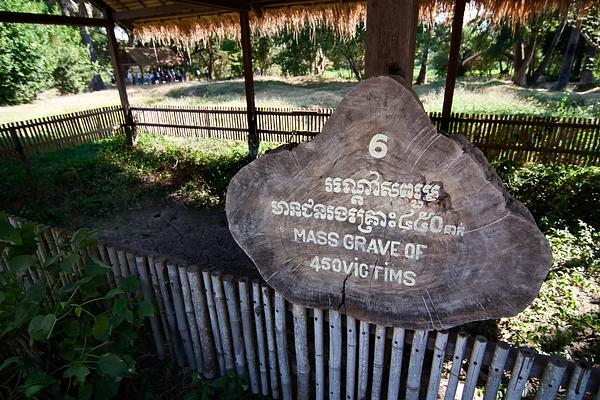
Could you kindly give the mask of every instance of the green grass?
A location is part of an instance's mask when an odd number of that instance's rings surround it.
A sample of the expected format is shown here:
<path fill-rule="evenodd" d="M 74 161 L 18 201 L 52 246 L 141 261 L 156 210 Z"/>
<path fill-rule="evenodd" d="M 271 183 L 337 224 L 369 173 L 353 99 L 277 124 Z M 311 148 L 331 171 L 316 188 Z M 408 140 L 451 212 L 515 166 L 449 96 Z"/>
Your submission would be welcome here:
<path fill-rule="evenodd" d="M 600 94 L 598 90 L 585 93 L 567 92 L 554 92 L 543 89 L 523 89 L 503 80 L 470 78 L 458 82 L 455 93 L 453 111 L 467 113 L 522 114 L 543 116 L 600 117 Z M 259 77 L 255 82 L 256 104 L 260 107 L 308 108 L 336 107 L 346 94 L 357 84 L 353 81 L 340 79 L 292 78 Z M 130 103 L 136 105 L 150 104 L 159 105 L 174 105 L 225 106 L 246 107 L 244 83 L 241 79 L 227 81 L 199 82 L 195 81 L 177 84 L 156 86 L 150 85 L 128 87 Z M 29 119 L 109 105 L 120 104 L 116 88 L 98 92 L 66 96 L 57 96 L 49 94 L 32 104 L 6 107 L 0 107 L 0 123 Z M 444 80 L 437 80 L 428 84 L 414 87 L 427 111 L 442 111 Z"/>
<path fill-rule="evenodd" d="M 0 165 L 0 209 L 8 211 L 34 220 L 63 225 L 82 219 L 99 218 L 131 207 L 148 198 L 174 197 L 187 204 L 194 206 L 216 206 L 222 204 L 230 178 L 246 163 L 247 145 L 241 142 L 210 140 L 193 140 L 141 134 L 139 138 L 139 145 L 134 149 L 126 147 L 122 138 L 113 138 L 31 158 L 32 177 L 26 176 L 19 161 Z"/>

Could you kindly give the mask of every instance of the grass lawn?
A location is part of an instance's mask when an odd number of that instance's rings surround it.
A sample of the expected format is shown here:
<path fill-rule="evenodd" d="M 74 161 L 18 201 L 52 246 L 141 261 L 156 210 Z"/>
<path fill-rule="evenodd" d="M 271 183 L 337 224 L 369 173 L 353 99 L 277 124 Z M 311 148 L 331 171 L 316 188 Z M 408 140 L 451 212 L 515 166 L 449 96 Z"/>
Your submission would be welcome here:
<path fill-rule="evenodd" d="M 187 208 L 202 209 L 209 207 L 222 208 L 229 179 L 246 163 L 246 144 L 241 142 L 175 138 L 142 134 L 136 149 L 127 148 L 121 139 L 116 138 L 31 158 L 34 178 L 26 178 L 20 163 L 0 164 L 0 209 L 38 221 L 58 225 L 69 225 L 84 221 L 91 227 L 110 216 L 118 216 L 147 198 L 170 199 Z M 489 339 L 504 339 L 513 344 L 528 345 L 541 352 L 562 354 L 574 358 L 584 357 L 595 364 L 600 363 L 600 222 L 597 206 L 600 200 L 600 168 L 529 165 L 519 167 L 506 163 L 496 163 L 496 168 L 510 191 L 528 206 L 553 247 L 554 265 L 539 296 L 529 308 L 515 318 L 469 324 L 466 328 L 469 332 L 485 334 Z"/>
<path fill-rule="evenodd" d="M 524 89 L 505 81 L 468 79 L 458 82 L 454 99 L 454 111 L 468 113 L 518 114 L 581 117 L 600 117 L 600 90 L 585 93 L 565 92 L 554 92 L 543 89 Z M 262 107 L 306 108 L 335 107 L 357 82 L 346 80 L 320 80 L 316 78 L 292 78 L 258 77 L 255 83 L 256 91 L 256 105 Z M 245 107 L 244 86 L 243 80 L 238 79 L 229 81 L 199 82 L 190 82 L 157 86 L 128 86 L 130 103 L 134 105 L 153 104 L 215 106 L 238 106 Z M 0 107 L 0 123 L 36 118 L 103 106 L 120 104 L 117 89 L 108 89 L 99 92 L 65 96 L 57 96 L 51 92 L 45 94 L 36 102 L 24 105 Z M 444 81 L 436 81 L 430 84 L 414 87 L 427 111 L 442 111 Z"/>

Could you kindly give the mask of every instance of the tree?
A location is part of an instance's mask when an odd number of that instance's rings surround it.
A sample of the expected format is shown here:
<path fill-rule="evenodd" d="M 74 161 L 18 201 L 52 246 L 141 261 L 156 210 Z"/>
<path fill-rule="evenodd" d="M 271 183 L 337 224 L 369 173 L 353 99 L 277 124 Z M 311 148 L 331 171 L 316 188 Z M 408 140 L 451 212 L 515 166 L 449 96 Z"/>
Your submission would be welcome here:
<path fill-rule="evenodd" d="M 558 80 L 555 86 L 554 85 L 554 90 L 560 91 L 565 89 L 568 84 L 571 68 L 575 55 L 576 50 L 579 42 L 580 35 L 580 31 L 579 26 L 576 26 L 571 29 L 568 42 Z"/>
<path fill-rule="evenodd" d="M 415 83 L 418 85 L 425 84 L 427 83 L 427 70 L 429 55 L 430 48 L 432 44 L 433 34 L 432 36 L 433 23 L 428 23 L 424 22 L 420 24 L 419 23 L 417 35 L 418 53 L 419 53 L 417 57 L 420 61 L 419 73 Z"/>
<path fill-rule="evenodd" d="M 8 24 L 0 23 L 0 105 L 17 104 L 32 101 L 39 92 L 52 86 L 53 82 L 51 74 L 54 68 L 54 53 L 48 45 L 53 30 L 43 26 L 28 24 Z M 41 3 L 18 0 L 0 0 L 0 9 L 14 11 L 36 13 L 42 13 L 46 11 L 46 7 Z"/>
<path fill-rule="evenodd" d="M 512 60 L 514 68 L 513 83 L 522 87 L 527 86 L 527 72 L 534 56 L 538 38 L 539 26 L 534 21 L 530 26 L 521 25 L 517 29 L 515 36 L 514 52 L 509 54 L 509 56 Z"/>
<path fill-rule="evenodd" d="M 547 68 L 550 63 L 552 57 L 567 24 L 567 20 L 566 16 L 561 19 L 559 23 L 556 27 L 553 34 L 551 39 L 545 47 L 543 53 L 544 55 L 539 65 L 532 73 L 528 79 L 526 83 L 530 86 L 536 85 L 541 77 L 545 74 Z"/>

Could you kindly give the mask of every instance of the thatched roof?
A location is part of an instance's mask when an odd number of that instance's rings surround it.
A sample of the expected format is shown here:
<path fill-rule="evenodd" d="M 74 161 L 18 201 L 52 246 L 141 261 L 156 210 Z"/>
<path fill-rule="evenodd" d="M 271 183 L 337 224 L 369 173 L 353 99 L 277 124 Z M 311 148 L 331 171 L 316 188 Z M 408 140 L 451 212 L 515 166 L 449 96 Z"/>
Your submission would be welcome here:
<path fill-rule="evenodd" d="M 306 25 L 324 25 L 335 29 L 343 35 L 354 35 L 357 22 L 366 22 L 366 5 L 365 1 L 343 0 L 184 0 L 106 0 L 117 12 L 115 16 L 117 20 L 132 27 L 137 37 L 144 41 L 192 43 L 197 43 L 212 37 L 239 37 L 239 8 L 249 10 L 251 27 L 256 31 L 266 34 L 287 30 L 297 31 Z M 513 24 L 528 20 L 532 15 L 557 11 L 566 12 L 573 3 L 580 9 L 593 6 L 599 0 L 472 0 L 472 5 L 479 8 L 495 20 L 510 18 Z M 422 15 L 431 15 L 432 11 L 451 10 L 454 0 L 420 0 Z"/>
<path fill-rule="evenodd" d="M 147 67 L 170 66 L 179 65 L 183 64 L 183 59 L 170 49 L 162 47 L 152 48 L 141 48 L 138 47 L 134 48 L 126 48 L 122 49 L 121 59 L 125 65 L 137 65 L 141 67 Z"/>

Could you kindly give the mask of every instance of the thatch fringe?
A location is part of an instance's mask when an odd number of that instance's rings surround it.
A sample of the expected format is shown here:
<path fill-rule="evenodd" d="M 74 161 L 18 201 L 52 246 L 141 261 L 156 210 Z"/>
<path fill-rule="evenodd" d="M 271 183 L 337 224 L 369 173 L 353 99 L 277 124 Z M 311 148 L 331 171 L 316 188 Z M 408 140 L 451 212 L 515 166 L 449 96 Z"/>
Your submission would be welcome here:
<path fill-rule="evenodd" d="M 263 35 L 270 35 L 286 31 L 297 33 L 306 26 L 314 27 L 327 27 L 333 29 L 342 37 L 351 37 L 355 35 L 358 23 L 366 24 L 366 4 L 362 2 L 336 2 L 317 5 L 301 6 L 291 6 L 265 9 L 259 17 L 254 13 L 250 13 L 250 22 L 252 30 Z M 221 40 L 225 37 L 239 39 L 240 32 L 239 23 L 239 14 L 235 12 L 203 16 L 173 19 L 164 21 L 135 24 L 134 35 L 144 43 L 153 42 L 161 44 L 193 45 L 205 42 L 210 39 Z M 479 8 L 480 12 L 496 22 L 509 20 L 512 25 L 528 21 L 534 16 L 556 12 L 567 13 L 570 8 L 583 10 L 594 5 L 597 0 L 472 0 L 471 6 Z M 421 18 L 430 18 L 438 12 L 452 10 L 454 0 L 420 0 Z"/>
<path fill-rule="evenodd" d="M 357 25 L 366 20 L 366 5 L 362 3 L 329 4 L 306 7 L 302 6 L 296 6 L 268 9 L 264 10 L 259 18 L 255 13 L 250 13 L 250 24 L 253 31 L 263 35 L 271 35 L 286 31 L 297 33 L 307 25 L 312 28 L 321 27 L 327 27 L 333 29 L 342 37 L 351 37 L 355 35 Z M 221 40 L 226 37 L 236 39 L 240 39 L 239 13 L 224 13 L 222 14 L 148 23 L 134 26 L 134 36 L 145 43 L 153 41 L 162 44 L 175 43 L 185 45 L 190 45 L 205 42 L 210 39 Z"/>

